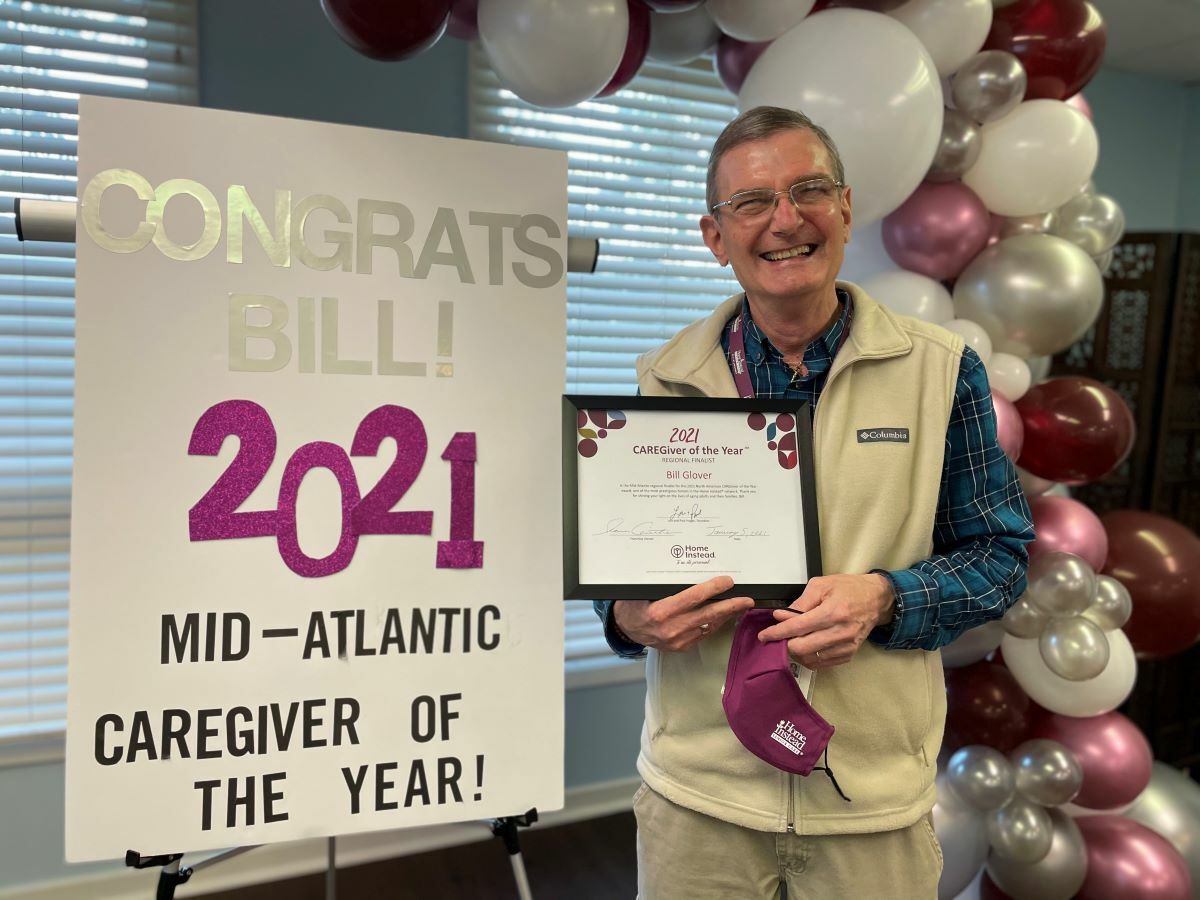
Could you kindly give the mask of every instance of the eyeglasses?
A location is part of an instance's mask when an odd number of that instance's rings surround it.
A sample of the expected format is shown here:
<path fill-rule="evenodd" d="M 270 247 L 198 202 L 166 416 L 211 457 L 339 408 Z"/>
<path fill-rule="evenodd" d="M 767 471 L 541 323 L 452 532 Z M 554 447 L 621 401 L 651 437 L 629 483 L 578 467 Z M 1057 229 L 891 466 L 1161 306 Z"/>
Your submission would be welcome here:
<path fill-rule="evenodd" d="M 835 199 L 844 184 L 824 176 L 803 180 L 782 191 L 772 191 L 766 188 L 743 191 L 733 194 L 728 200 L 715 204 L 710 211 L 715 214 L 720 207 L 728 207 L 731 213 L 741 219 L 752 220 L 773 212 L 781 195 L 789 195 L 793 204 L 802 213 L 820 211 Z"/>

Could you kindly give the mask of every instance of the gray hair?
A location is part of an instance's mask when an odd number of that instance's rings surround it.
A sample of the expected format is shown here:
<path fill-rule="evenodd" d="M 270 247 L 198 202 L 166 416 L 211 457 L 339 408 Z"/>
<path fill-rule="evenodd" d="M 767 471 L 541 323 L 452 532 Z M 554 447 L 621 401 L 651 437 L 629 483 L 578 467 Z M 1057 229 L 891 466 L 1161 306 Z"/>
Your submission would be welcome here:
<path fill-rule="evenodd" d="M 831 160 L 835 181 L 845 183 L 844 166 L 834 141 L 826 130 L 798 111 L 773 106 L 757 106 L 739 115 L 725 127 L 713 145 L 708 164 L 706 186 L 706 204 L 709 211 L 721 198 L 715 197 L 717 168 L 724 155 L 737 146 L 765 139 L 777 133 L 793 129 L 809 131 L 817 137 L 827 150 Z"/>

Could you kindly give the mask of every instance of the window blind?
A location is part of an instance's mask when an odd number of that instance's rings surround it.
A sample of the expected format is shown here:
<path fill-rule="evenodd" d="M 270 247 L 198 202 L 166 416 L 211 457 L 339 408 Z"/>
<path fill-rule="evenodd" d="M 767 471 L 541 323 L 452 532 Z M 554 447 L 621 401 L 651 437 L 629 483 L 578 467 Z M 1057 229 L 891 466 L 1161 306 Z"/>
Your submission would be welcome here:
<path fill-rule="evenodd" d="M 704 59 L 682 66 L 647 61 L 635 79 L 615 96 L 591 100 L 566 110 L 544 110 L 527 104 L 501 86 L 478 43 L 471 50 L 470 103 L 471 137 L 566 151 L 568 155 L 568 215 L 570 236 L 599 239 L 600 253 L 595 272 L 568 274 L 567 391 L 574 393 L 633 393 L 635 357 L 665 341 L 683 326 L 703 316 L 739 287 L 727 271 L 716 264 L 700 237 L 698 220 L 705 210 L 705 178 L 709 149 L 724 126 L 736 115 L 734 100 Z M 630 667 L 610 652 L 589 603 L 567 603 L 566 608 L 566 663 L 570 685 L 627 678 Z"/>
<path fill-rule="evenodd" d="M 0 744 L 59 733 L 65 725 L 74 348 L 74 245 L 17 241 L 13 213 L 15 197 L 74 201 L 76 192 L 77 99 L 83 93 L 191 104 L 197 100 L 195 0 L 98 0 L 79 6 L 0 0 Z"/>

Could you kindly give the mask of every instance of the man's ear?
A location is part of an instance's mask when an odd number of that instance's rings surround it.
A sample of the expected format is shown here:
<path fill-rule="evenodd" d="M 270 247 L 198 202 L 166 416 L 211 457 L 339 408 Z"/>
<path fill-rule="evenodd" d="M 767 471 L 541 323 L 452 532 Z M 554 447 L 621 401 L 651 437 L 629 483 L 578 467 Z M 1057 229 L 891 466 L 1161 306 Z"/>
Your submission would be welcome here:
<path fill-rule="evenodd" d="M 852 226 L 851 188 L 847 187 L 842 190 L 842 198 L 841 209 L 843 221 L 844 235 L 844 243 L 849 243 L 851 238 Z"/>
<path fill-rule="evenodd" d="M 721 266 L 726 266 L 729 262 L 728 256 L 723 247 L 723 239 L 718 222 L 714 215 L 704 215 L 699 220 L 700 228 L 705 244 Z"/>

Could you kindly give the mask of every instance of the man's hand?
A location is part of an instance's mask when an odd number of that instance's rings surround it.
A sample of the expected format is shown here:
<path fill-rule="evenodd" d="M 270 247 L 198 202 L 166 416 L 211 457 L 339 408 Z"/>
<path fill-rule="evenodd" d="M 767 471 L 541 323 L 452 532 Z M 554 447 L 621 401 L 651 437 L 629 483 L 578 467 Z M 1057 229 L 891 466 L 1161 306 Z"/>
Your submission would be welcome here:
<path fill-rule="evenodd" d="M 731 618 L 753 607 L 755 601 L 748 597 L 738 597 L 715 602 L 708 602 L 713 597 L 734 587 L 734 580 L 727 576 L 719 576 L 657 601 L 615 601 L 613 605 L 614 620 L 622 633 L 632 641 L 645 646 L 667 651 L 681 651 L 688 650 Z"/>
<path fill-rule="evenodd" d="M 894 593 L 888 579 L 879 574 L 853 575 L 818 576 L 810 580 L 803 593 L 789 608 L 800 613 L 778 610 L 774 614 L 778 623 L 760 632 L 759 639 L 763 641 L 787 640 L 790 655 L 809 669 L 818 669 L 844 664 L 850 660 L 875 626 L 891 622 L 894 605 Z"/>

